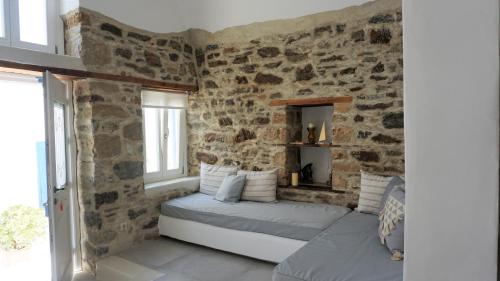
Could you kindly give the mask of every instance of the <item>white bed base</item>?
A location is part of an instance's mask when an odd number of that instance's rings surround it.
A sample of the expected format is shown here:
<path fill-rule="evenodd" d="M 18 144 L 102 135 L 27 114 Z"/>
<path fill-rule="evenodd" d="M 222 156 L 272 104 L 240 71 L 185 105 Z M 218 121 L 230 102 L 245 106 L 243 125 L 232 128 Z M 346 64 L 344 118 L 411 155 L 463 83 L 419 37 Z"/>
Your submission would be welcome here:
<path fill-rule="evenodd" d="M 308 242 L 304 241 L 275 236 L 266 234 L 229 229 L 210 225 L 197 222 L 160 215 L 158 224 L 160 234 L 166 236 L 180 240 L 213 248 L 271 262 L 280 263 Z"/>

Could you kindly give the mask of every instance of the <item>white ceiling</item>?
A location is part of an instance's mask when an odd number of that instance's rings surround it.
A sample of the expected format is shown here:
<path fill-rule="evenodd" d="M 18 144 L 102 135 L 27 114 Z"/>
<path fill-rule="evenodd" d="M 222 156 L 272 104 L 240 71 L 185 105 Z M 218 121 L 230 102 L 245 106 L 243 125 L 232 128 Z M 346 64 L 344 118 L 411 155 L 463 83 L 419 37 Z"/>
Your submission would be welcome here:
<path fill-rule="evenodd" d="M 325 11 L 336 10 L 350 6 L 363 4 L 372 0 L 140 0 L 61 0 L 63 13 L 80 6 L 100 12 L 119 21 L 138 28 L 161 33 L 182 31 L 191 28 L 199 28 L 214 32 L 228 27 L 278 19 L 293 18 Z"/>

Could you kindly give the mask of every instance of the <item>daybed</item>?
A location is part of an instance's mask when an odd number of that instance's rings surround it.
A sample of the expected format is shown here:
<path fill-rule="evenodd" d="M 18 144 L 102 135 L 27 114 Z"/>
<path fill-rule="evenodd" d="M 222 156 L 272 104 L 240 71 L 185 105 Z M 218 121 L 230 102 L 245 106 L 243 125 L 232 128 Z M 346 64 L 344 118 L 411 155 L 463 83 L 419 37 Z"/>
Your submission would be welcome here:
<path fill-rule="evenodd" d="M 162 204 L 159 225 L 160 234 L 165 236 L 222 250 L 269 261 L 280 263 L 328 227 L 350 212 L 348 208 L 333 205 L 283 201 L 268 203 L 245 201 L 237 203 L 224 203 L 213 199 L 213 196 L 198 193 L 168 201 Z"/>
<path fill-rule="evenodd" d="M 198 193 L 162 203 L 159 224 L 160 234 L 177 239 L 255 258 L 279 263 L 274 270 L 273 281 L 401 281 L 403 277 L 403 262 L 391 260 L 391 254 L 381 242 L 377 232 L 379 221 L 376 215 L 353 212 L 346 208 L 332 205 L 284 201 L 273 203 L 264 203 L 245 201 L 237 203 L 224 203 L 213 199 L 213 196 Z"/>
<path fill-rule="evenodd" d="M 339 220 L 309 242 L 302 248 L 274 268 L 273 281 L 403 281 L 403 262 L 391 260 L 391 254 L 385 246 L 381 244 L 377 232 L 379 222 L 377 216 L 355 212 L 351 212 Z"/>

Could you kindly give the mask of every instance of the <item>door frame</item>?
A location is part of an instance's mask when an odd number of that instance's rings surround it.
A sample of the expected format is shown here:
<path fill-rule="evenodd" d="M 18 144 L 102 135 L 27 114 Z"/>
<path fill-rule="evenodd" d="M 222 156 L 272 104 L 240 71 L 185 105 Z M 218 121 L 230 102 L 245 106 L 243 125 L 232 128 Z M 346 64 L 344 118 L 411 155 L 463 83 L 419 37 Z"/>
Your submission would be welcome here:
<path fill-rule="evenodd" d="M 77 165 L 77 151 L 76 132 L 74 129 L 74 114 L 73 91 L 73 85 L 72 80 L 60 80 L 65 82 L 68 98 L 68 102 L 67 106 L 68 110 L 67 116 L 68 120 L 68 135 L 70 139 L 69 142 L 70 146 L 68 150 L 68 163 L 70 166 L 68 170 L 71 174 L 71 183 L 73 187 L 70 192 L 71 207 L 71 216 L 72 220 L 71 227 L 73 250 L 73 260 L 74 272 L 78 272 L 82 270 L 81 249 L 81 239 L 80 216 L 80 212 L 78 196 Z"/>
<path fill-rule="evenodd" d="M 74 127 L 73 86 L 72 80 L 58 75 L 54 75 L 66 85 L 66 94 L 67 98 L 66 109 L 66 135 L 69 139 L 67 153 L 67 163 L 68 183 L 72 185 L 68 197 L 71 203 L 71 207 L 69 215 L 71 219 L 70 231 L 71 235 L 71 254 L 74 273 L 82 271 L 81 246 L 80 211 L 78 202 L 77 168 L 77 157 L 76 134 Z M 37 79 L 43 88 L 45 83 L 42 72 L 34 71 L 26 71 L 21 69 L 11 68 L 0 68 L 0 79 L 5 75 L 6 79 L 17 79 L 23 80 L 24 78 L 31 79 Z M 48 146 L 46 142 L 46 160 L 47 170 L 49 169 L 48 160 L 49 155 Z M 43 101 L 44 112 L 46 111 L 47 97 L 44 92 Z M 50 246 L 51 257 L 51 263 L 53 267 L 53 259 L 54 255 L 52 245 Z M 52 216 L 49 212 L 49 223 L 51 223 Z M 54 239 L 49 235 L 50 239 Z M 45 120 L 48 117 L 44 116 Z M 47 121 L 44 125 L 47 126 Z"/>
<path fill-rule="evenodd" d="M 70 219 L 70 235 L 71 247 L 72 271 L 73 273 L 81 271 L 81 258 L 80 217 L 78 200 L 77 169 L 77 161 L 76 136 L 74 128 L 74 114 L 73 101 L 72 84 L 71 80 L 66 80 L 56 77 L 59 81 L 65 85 L 65 117 L 66 157 L 66 170 L 67 180 L 66 185 L 69 186 L 68 195 L 68 202 L 70 202 L 70 207 L 68 215 Z M 49 158 L 54 151 L 50 151 L 49 142 L 54 142 L 53 137 L 53 120 L 48 120 L 46 115 L 46 128 L 47 133 L 46 137 L 47 141 L 46 145 L 48 186 L 49 200 L 52 196 L 54 186 L 51 162 Z M 51 256 L 53 280 L 56 278 L 56 254 L 54 250 L 54 235 L 51 233 L 50 237 L 51 241 Z M 54 215 L 50 210 L 53 210 L 53 202 L 47 202 L 52 205 L 49 207 L 49 222 L 51 225 L 50 230 L 54 231 L 53 223 Z M 49 96 L 45 93 L 44 98 L 46 114 L 52 109 L 52 103 L 48 100 Z M 45 79 L 53 74 L 47 71 L 42 79 L 45 87 L 47 82 Z"/>

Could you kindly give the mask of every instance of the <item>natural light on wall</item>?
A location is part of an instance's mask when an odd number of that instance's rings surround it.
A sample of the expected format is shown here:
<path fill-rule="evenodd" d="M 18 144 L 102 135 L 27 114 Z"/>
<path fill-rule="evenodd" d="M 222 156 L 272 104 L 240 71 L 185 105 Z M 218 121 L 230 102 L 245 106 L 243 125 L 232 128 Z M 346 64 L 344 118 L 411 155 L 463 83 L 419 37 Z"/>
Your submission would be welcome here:
<path fill-rule="evenodd" d="M 35 1 L 31 0 L 18 0 L 19 6 L 19 13 L 20 41 L 27 42 L 42 45 L 47 45 L 47 5 L 46 0 L 39 0 Z"/>

